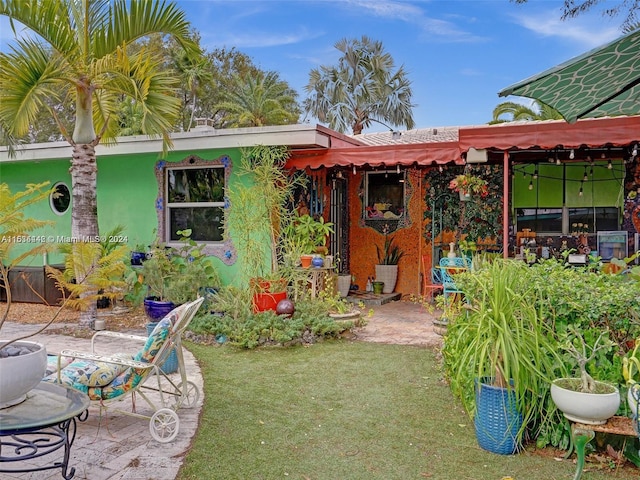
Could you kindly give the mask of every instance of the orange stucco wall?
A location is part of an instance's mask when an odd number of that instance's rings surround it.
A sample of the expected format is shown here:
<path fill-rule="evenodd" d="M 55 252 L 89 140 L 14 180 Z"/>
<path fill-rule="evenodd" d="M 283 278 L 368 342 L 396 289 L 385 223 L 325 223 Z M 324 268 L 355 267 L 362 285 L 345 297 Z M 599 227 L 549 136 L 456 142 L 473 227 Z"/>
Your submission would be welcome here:
<path fill-rule="evenodd" d="M 394 291 L 406 295 L 418 295 L 421 289 L 420 264 L 421 255 L 430 255 L 430 244 L 426 243 L 423 234 L 423 218 L 426 207 L 424 203 L 425 189 L 423 178 L 424 170 L 410 169 L 408 179 L 412 191 L 408 206 L 408 212 L 410 223 L 407 227 L 399 229 L 393 234 L 397 245 L 401 247 L 404 252 L 404 257 L 399 261 L 398 280 Z M 359 171 L 354 175 L 350 175 L 348 189 L 350 226 L 349 233 L 350 271 L 355 277 L 355 282 L 363 291 L 367 282 L 367 277 L 375 275 L 375 266 L 377 262 L 377 246 L 383 248 L 385 236 L 374 229 L 364 225 L 361 220 L 362 212 L 362 202 L 361 187 L 364 173 Z"/>

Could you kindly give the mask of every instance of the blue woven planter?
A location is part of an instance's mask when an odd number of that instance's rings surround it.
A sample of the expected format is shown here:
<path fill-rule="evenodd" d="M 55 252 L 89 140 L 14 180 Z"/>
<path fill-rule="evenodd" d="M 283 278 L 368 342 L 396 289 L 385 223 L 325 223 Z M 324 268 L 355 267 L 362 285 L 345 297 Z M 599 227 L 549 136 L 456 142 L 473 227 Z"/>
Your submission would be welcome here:
<path fill-rule="evenodd" d="M 160 367 L 163 372 L 167 374 L 177 372 L 178 370 L 178 359 L 177 354 L 175 349 L 172 349 L 167 357 Z M 146 324 L 147 334 L 149 337 L 156 326 L 158 322 L 151 322 Z"/>
<path fill-rule="evenodd" d="M 517 434 L 522 425 L 522 415 L 518 412 L 514 392 L 505 388 L 496 387 L 486 383 L 476 382 L 475 392 L 476 406 L 476 414 L 474 422 L 477 440 L 480 447 L 490 452 L 503 455 L 510 455 L 516 453 L 519 449 Z M 481 379 L 486 382 L 489 379 Z"/>

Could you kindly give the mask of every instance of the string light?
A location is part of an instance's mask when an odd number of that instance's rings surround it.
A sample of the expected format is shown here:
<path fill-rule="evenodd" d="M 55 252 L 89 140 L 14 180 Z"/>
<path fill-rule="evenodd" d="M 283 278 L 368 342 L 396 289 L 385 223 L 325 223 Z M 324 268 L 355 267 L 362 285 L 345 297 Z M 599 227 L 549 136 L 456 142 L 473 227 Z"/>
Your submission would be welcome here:
<path fill-rule="evenodd" d="M 400 174 L 400 167 L 398 163 L 397 166 L 396 173 L 399 174 Z"/>
<path fill-rule="evenodd" d="M 639 145 L 635 144 L 632 151 L 632 156 L 634 157 L 638 155 L 638 146 Z"/>
<path fill-rule="evenodd" d="M 582 197 L 583 195 L 583 184 L 582 182 L 579 190 L 579 196 Z"/>
<path fill-rule="evenodd" d="M 556 159 L 555 157 L 556 163 L 556 165 L 561 165 L 561 162 L 556 152 Z"/>
<path fill-rule="evenodd" d="M 588 181 L 589 178 L 588 178 L 586 166 L 585 164 L 584 171 L 583 179 L 582 181 L 584 182 Z"/>
<path fill-rule="evenodd" d="M 575 154 L 574 149 L 571 149 L 570 151 L 569 158 L 573 160 L 575 158 Z"/>
<path fill-rule="evenodd" d="M 538 179 L 538 169 L 537 166 L 534 172 L 533 179 Z"/>
<path fill-rule="evenodd" d="M 610 158 L 608 161 L 607 167 L 610 171 L 613 167 L 612 165 L 612 161 Z"/>
<path fill-rule="evenodd" d="M 354 163 L 353 168 L 353 175 L 356 175 L 356 167 Z"/>
<path fill-rule="evenodd" d="M 533 182 L 534 181 L 530 180 L 528 187 L 529 190 L 533 190 Z"/>

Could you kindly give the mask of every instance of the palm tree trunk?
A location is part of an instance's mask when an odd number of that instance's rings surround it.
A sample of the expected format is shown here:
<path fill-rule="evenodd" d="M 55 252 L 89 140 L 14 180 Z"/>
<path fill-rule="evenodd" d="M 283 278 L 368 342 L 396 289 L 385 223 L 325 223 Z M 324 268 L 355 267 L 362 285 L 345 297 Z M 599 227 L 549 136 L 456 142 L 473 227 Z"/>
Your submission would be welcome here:
<path fill-rule="evenodd" d="M 72 178 L 72 236 L 75 242 L 90 241 L 95 241 L 98 235 L 96 185 L 97 181 L 97 165 L 94 145 L 88 144 L 75 144 L 73 148 L 70 173 Z M 88 309 L 81 312 L 79 324 L 85 327 L 91 326 L 96 317 L 97 309 L 94 301 Z"/>

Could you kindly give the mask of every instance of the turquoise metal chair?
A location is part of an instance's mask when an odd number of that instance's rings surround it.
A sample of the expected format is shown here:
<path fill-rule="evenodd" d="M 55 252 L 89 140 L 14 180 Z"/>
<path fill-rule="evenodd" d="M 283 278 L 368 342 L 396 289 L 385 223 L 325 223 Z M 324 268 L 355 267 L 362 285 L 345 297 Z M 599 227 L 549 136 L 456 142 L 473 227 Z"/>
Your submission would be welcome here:
<path fill-rule="evenodd" d="M 468 259 L 460 257 L 443 257 L 439 263 L 439 270 L 442 278 L 443 292 L 445 303 L 449 301 L 449 296 L 463 295 L 463 291 L 456 286 L 454 278 L 456 271 L 463 271 L 470 268 Z"/>

